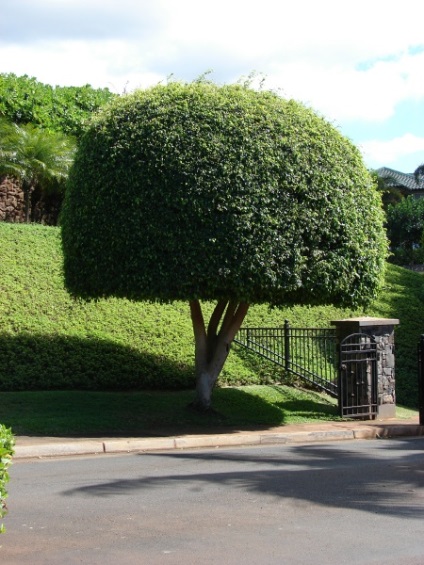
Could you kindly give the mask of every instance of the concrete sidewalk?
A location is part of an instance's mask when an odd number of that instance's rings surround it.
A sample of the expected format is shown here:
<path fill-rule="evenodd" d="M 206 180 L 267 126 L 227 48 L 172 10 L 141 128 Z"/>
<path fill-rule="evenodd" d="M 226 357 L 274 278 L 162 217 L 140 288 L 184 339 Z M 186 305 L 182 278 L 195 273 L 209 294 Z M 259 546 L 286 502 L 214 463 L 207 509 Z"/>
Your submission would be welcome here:
<path fill-rule="evenodd" d="M 280 443 L 289 444 L 343 440 L 368 439 L 398 437 L 424 436 L 424 429 L 417 417 L 406 420 L 383 420 L 330 422 L 282 426 L 268 429 L 229 431 L 211 431 L 200 434 L 170 435 L 155 437 L 111 438 L 74 438 L 17 436 L 14 459 L 121 453 L 198 448 L 210 448 L 232 446 L 276 444 Z"/>

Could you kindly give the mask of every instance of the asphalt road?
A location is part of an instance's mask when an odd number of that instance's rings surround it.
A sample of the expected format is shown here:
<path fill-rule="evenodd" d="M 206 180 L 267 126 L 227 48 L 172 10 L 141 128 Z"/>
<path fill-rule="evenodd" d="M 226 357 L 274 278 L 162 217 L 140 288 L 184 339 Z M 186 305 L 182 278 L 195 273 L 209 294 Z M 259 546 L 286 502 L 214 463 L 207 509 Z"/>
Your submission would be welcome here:
<path fill-rule="evenodd" d="M 403 438 L 394 440 L 341 441 L 332 443 L 132 454 L 122 456 L 102 455 L 84 458 L 65 458 L 53 460 L 18 461 L 12 466 L 8 500 L 9 512 L 4 521 L 7 531 L 0 539 L 0 561 L 6 565 L 75 564 L 105 565 L 148 564 L 235 564 L 416 565 L 424 563 L 424 438 Z"/>

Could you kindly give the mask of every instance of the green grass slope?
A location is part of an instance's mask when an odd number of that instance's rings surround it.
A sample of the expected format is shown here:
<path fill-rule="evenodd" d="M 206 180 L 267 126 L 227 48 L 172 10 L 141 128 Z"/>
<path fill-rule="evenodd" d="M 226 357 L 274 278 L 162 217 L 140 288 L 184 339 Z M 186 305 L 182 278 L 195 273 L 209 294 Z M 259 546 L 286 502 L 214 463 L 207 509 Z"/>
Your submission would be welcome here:
<path fill-rule="evenodd" d="M 112 299 L 89 303 L 77 302 L 70 298 L 63 286 L 61 245 L 59 228 L 33 225 L 0 224 L 0 390 L 111 390 L 176 389 L 193 387 L 193 339 L 188 305 L 180 302 L 168 305 L 141 303 Z M 257 326 L 281 326 L 287 318 L 293 326 L 324 327 L 332 320 L 361 314 L 400 318 L 400 325 L 396 330 L 397 385 L 398 403 L 412 406 L 417 404 L 416 348 L 420 334 L 424 332 L 424 276 L 388 264 L 385 287 L 379 298 L 366 312 L 326 307 L 299 306 L 287 309 L 270 309 L 266 306 L 253 306 L 249 312 L 244 325 Z M 281 369 L 233 347 L 219 384 L 258 384 L 282 381 Z"/>

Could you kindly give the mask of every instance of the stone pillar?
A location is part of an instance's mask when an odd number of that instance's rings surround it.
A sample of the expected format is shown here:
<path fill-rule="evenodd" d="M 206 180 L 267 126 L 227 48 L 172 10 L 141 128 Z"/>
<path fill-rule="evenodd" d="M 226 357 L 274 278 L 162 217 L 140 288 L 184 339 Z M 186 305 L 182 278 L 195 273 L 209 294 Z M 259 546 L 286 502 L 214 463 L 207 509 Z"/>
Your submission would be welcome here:
<path fill-rule="evenodd" d="M 336 326 L 337 336 L 339 343 L 348 336 L 355 333 L 363 333 L 373 337 L 377 345 L 377 363 L 378 385 L 378 417 L 383 419 L 386 418 L 394 418 L 396 414 L 395 375 L 395 358 L 394 327 L 399 324 L 399 319 L 393 319 L 366 317 L 353 318 L 333 321 L 330 323 Z"/>

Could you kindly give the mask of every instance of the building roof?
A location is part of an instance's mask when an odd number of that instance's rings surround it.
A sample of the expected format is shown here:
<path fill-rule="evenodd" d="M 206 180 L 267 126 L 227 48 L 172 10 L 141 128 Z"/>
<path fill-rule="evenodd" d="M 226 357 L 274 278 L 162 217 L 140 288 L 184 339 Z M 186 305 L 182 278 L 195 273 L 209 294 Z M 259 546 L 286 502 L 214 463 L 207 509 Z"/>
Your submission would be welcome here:
<path fill-rule="evenodd" d="M 387 167 L 383 167 L 376 170 L 379 177 L 383 178 L 389 185 L 402 189 L 402 188 L 411 193 L 424 191 L 424 179 L 420 179 L 417 183 L 415 179 L 414 173 L 403 173 L 392 169 Z"/>

